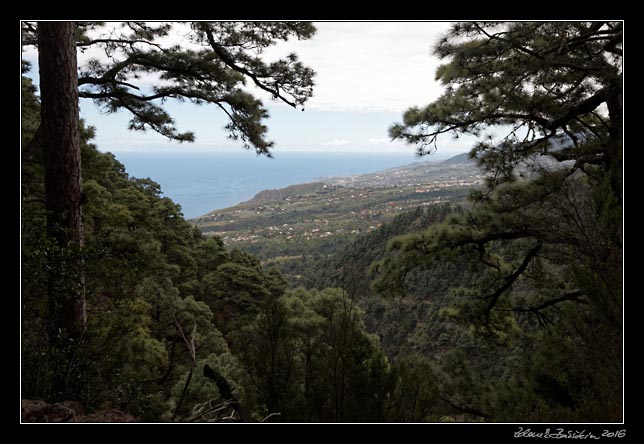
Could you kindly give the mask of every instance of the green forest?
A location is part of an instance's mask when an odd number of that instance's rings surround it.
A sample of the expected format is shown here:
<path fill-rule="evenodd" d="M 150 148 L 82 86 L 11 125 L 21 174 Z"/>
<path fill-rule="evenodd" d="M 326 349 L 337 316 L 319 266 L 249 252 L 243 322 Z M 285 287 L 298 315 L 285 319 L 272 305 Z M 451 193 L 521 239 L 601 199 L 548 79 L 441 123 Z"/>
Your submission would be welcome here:
<path fill-rule="evenodd" d="M 409 108 L 389 129 L 390 138 L 405 142 L 421 156 L 434 154 L 442 138 L 474 135 L 479 139 L 468 154 L 485 173 L 485 184 L 460 202 L 438 203 L 403 212 L 381 226 L 283 264 L 263 263 L 257 254 L 226 246 L 218 236 L 204 236 L 152 179 L 133 178 L 112 153 L 100 151 L 93 141 L 98 130 L 79 118 L 79 98 L 91 99 L 105 113 L 125 112 L 131 116 L 130 129 L 154 131 L 170 139 L 190 143 L 195 135 L 179 132 L 163 104 L 170 99 L 216 105 L 229 120 L 225 132 L 259 155 L 272 155 L 263 101 L 241 86 L 249 82 L 295 110 L 315 94 L 314 71 L 294 55 L 266 64 L 256 54 L 281 40 L 315 38 L 315 25 L 307 22 L 190 22 L 191 37 L 202 49 L 162 46 L 161 40 L 173 32 L 173 23 L 125 22 L 118 32 L 106 32 L 101 22 L 22 22 L 22 45 L 38 47 L 38 71 L 22 62 L 21 103 L 21 392 L 22 422 L 351 422 L 366 423 L 449 422 L 582 423 L 623 422 L 623 24 L 619 22 L 561 22 L 455 23 L 432 49 L 443 63 L 434 74 L 445 93 L 424 107 Z M 160 80 L 151 92 L 139 91 L 129 79 L 154 73 Z M 78 52 L 98 48 L 111 57 L 78 64 Z M 528 178 L 517 173 L 519 167 L 532 171 Z M 489 135 L 492 128 L 503 136 L 499 140 Z"/>

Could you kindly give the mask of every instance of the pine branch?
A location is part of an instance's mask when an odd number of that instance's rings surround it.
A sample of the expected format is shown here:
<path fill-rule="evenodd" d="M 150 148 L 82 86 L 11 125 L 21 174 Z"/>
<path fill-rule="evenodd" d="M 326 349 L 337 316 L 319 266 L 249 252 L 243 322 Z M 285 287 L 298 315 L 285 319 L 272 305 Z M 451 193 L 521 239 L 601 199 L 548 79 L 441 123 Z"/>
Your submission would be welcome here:
<path fill-rule="evenodd" d="M 609 91 L 609 87 L 604 87 L 597 91 L 591 96 L 567 110 L 565 114 L 558 118 L 545 124 L 544 127 L 552 131 L 553 131 L 561 127 L 577 117 L 591 112 L 607 101 Z"/>
<path fill-rule="evenodd" d="M 538 254 L 542 247 L 542 244 L 539 240 L 536 245 L 529 250 L 519 266 L 511 275 L 507 276 L 504 283 L 491 294 L 484 297 L 486 299 L 491 299 L 485 310 L 486 325 L 489 325 L 489 318 L 491 311 L 498 301 L 499 297 L 511 287 L 514 283 L 524 272 L 532 259 Z"/>
<path fill-rule="evenodd" d="M 536 307 L 533 307 L 528 310 L 533 311 L 539 311 L 544 309 L 548 307 L 564 301 L 574 301 L 583 304 L 587 304 L 586 301 L 580 299 L 584 294 L 582 291 L 578 290 L 547 301 L 543 303 Z"/>
<path fill-rule="evenodd" d="M 110 43 L 115 44 L 127 45 L 131 47 L 138 43 L 144 44 L 155 47 L 161 50 L 163 50 L 162 46 L 156 43 L 154 43 L 148 40 L 138 39 L 95 39 L 93 40 L 77 42 L 76 45 L 78 47 L 86 47 L 98 44 Z"/>
<path fill-rule="evenodd" d="M 252 79 L 256 86 L 263 90 L 272 94 L 274 98 L 278 98 L 295 109 L 297 104 L 288 99 L 281 94 L 279 88 L 270 88 L 261 81 L 259 76 L 246 68 L 237 64 L 230 55 L 227 50 L 216 42 L 211 29 L 204 27 L 204 31 L 210 45 L 213 50 L 226 65 L 238 72 Z"/>
<path fill-rule="evenodd" d="M 524 313 L 530 313 L 536 316 L 540 326 L 543 327 L 548 323 L 553 324 L 555 323 L 547 317 L 543 312 L 544 309 L 566 301 L 570 301 L 586 305 L 589 303 L 581 298 L 585 295 L 580 291 L 575 291 L 563 295 L 559 297 L 548 300 L 537 306 L 531 307 L 514 307 L 507 309 L 498 309 L 501 311 Z"/>

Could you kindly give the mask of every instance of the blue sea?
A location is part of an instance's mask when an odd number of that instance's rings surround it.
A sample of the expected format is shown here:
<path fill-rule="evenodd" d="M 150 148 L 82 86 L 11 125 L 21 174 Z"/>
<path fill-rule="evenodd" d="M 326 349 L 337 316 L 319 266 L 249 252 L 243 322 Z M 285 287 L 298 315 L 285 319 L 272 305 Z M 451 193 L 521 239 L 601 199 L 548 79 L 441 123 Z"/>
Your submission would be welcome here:
<path fill-rule="evenodd" d="M 363 174 L 410 164 L 419 160 L 412 150 L 397 153 L 331 153 L 295 152 L 273 153 L 274 157 L 270 159 L 247 151 L 218 153 L 136 152 L 116 154 L 116 158 L 124 164 L 130 176 L 142 178 L 148 177 L 160 184 L 164 195 L 181 205 L 185 218 L 197 217 L 214 210 L 233 206 L 249 199 L 262 190 L 281 188 L 294 184 L 312 182 L 324 177 Z"/>

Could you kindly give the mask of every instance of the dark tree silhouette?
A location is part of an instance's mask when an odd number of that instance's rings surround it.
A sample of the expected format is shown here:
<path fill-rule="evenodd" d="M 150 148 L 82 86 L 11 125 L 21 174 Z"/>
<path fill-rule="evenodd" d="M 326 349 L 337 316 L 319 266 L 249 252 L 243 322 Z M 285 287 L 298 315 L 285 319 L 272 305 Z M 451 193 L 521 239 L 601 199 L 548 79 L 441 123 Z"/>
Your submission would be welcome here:
<path fill-rule="evenodd" d="M 208 378 L 214 381 L 218 389 L 220 394 L 223 399 L 232 401 L 231 407 L 239 414 L 240 420 L 244 422 L 244 415 L 240 404 L 233 394 L 233 388 L 230 384 L 222 375 L 207 364 L 205 364 L 203 370 L 203 375 Z"/>

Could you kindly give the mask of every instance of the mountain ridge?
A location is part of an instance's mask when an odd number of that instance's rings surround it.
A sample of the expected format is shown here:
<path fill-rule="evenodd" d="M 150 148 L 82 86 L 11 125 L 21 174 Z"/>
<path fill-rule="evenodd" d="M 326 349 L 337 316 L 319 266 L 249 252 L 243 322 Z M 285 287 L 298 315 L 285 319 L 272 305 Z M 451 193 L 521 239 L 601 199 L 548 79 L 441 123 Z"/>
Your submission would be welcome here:
<path fill-rule="evenodd" d="M 451 165 L 467 163 L 473 162 L 473 160 L 469 158 L 469 153 L 465 152 L 467 153 L 462 153 L 454 156 L 440 163 L 442 165 Z"/>

